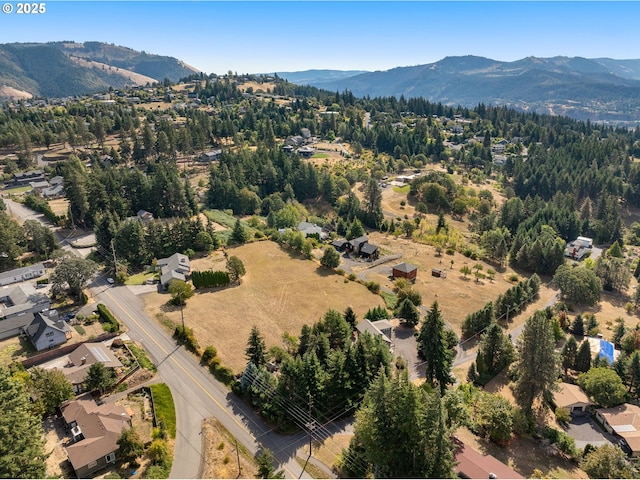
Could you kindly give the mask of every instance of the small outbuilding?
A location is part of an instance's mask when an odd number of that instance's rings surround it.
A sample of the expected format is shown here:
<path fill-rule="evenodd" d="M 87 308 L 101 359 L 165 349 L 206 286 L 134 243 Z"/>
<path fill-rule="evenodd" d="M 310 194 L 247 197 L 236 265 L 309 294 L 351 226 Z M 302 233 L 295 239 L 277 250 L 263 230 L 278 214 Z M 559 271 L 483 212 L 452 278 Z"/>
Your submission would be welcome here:
<path fill-rule="evenodd" d="M 417 275 L 417 266 L 403 262 L 392 267 L 392 277 L 397 278 L 404 278 L 409 280 L 415 282 Z"/>
<path fill-rule="evenodd" d="M 570 414 L 578 416 L 588 414 L 590 409 L 593 404 L 588 397 L 579 386 L 563 382 L 561 382 L 557 391 L 553 395 L 553 402 L 556 407 L 566 408 Z"/>
<path fill-rule="evenodd" d="M 436 268 L 433 268 L 432 271 L 432 276 L 436 277 L 445 278 L 446 278 L 447 274 L 448 273 L 444 270 Z"/>

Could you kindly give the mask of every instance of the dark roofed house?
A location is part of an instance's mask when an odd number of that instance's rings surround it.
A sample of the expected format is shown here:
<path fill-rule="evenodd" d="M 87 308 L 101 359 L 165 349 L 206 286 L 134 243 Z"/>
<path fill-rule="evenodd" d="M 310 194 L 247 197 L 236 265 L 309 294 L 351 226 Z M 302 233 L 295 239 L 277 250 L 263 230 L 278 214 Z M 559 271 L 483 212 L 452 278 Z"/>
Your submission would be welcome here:
<path fill-rule="evenodd" d="M 403 262 L 392 267 L 392 276 L 395 278 L 405 278 L 414 282 L 415 282 L 417 275 L 417 266 Z"/>
<path fill-rule="evenodd" d="M 35 313 L 33 321 L 24 329 L 24 332 L 29 338 L 35 347 L 37 351 L 53 348 L 66 342 L 71 338 L 72 332 L 71 328 L 61 319 L 60 319 L 56 310 L 50 310 L 46 312 L 39 312 Z"/>
<path fill-rule="evenodd" d="M 336 239 L 338 240 L 333 240 L 331 244 L 338 252 L 343 252 L 349 250 L 351 245 L 350 244 L 347 240 L 341 239 Z"/>
<path fill-rule="evenodd" d="M 106 403 L 99 405 L 87 394 L 67 403 L 61 407 L 62 415 L 72 438 L 73 443 L 65 448 L 69 460 L 78 478 L 87 478 L 99 470 L 115 462 L 119 452 L 117 441 L 123 430 L 131 428 L 131 417 L 124 408 L 113 403 Z"/>
<path fill-rule="evenodd" d="M 216 160 L 220 158 L 222 151 L 221 149 L 215 149 L 207 152 L 202 153 L 198 159 L 201 162 L 211 162 Z"/>
<path fill-rule="evenodd" d="M 367 259 L 372 260 L 378 260 L 379 251 L 378 246 L 367 242 L 360 247 L 359 252 L 360 256 Z"/>
<path fill-rule="evenodd" d="M 349 247 L 347 247 L 347 250 L 359 256 L 361 247 L 367 243 L 368 243 L 368 237 L 366 236 L 361 236 L 356 238 L 349 241 Z"/>
<path fill-rule="evenodd" d="M 315 152 L 315 149 L 311 147 L 307 146 L 303 146 L 299 148 L 298 147 L 297 153 L 301 156 L 307 158 L 311 157 Z"/>

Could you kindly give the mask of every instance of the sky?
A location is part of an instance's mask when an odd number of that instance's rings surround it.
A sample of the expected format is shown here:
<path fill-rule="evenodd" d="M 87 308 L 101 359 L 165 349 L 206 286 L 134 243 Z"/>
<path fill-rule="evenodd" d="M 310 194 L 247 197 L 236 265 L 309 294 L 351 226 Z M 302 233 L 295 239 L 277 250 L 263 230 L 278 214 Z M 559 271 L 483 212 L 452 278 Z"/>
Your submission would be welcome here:
<path fill-rule="evenodd" d="M 0 15 L 0 43 L 62 41 L 102 41 L 156 54 L 173 56 L 207 73 L 265 73 L 322 69 L 355 70 L 385 70 L 395 67 L 432 63 L 448 56 L 477 55 L 503 61 L 511 61 L 526 57 L 577 56 L 592 58 L 640 59 L 640 2 L 586 1 L 551 2 L 505 1 L 408 1 L 262 1 L 109 1 L 45 1 L 45 13 L 17 15 L 18 1 L 0 0 L 4 10 L 8 2 L 14 11 Z"/>

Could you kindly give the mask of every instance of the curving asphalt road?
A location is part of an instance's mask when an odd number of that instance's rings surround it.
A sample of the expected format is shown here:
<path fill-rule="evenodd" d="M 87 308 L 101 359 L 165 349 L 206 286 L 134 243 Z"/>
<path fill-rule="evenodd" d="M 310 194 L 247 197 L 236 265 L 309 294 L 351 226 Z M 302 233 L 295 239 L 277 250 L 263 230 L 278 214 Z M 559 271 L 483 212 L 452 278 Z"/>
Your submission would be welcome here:
<path fill-rule="evenodd" d="M 111 286 L 99 279 L 90 287 L 95 300 L 105 304 L 129 329 L 130 338 L 143 344 L 157 368 L 159 379 L 168 384 L 174 397 L 177 419 L 177 437 L 171 478 L 200 478 L 203 455 L 201 431 L 203 419 L 214 417 L 254 455 L 263 448 L 270 449 L 288 478 L 310 478 L 295 461 L 295 452 L 307 443 L 307 437 L 303 434 L 284 436 L 273 431 L 239 399 L 227 390 L 225 386 L 215 380 L 206 369 L 199 364 L 194 356 L 182 347 L 176 346 L 175 342 L 167 332 L 144 312 L 142 301 L 125 286 Z"/>

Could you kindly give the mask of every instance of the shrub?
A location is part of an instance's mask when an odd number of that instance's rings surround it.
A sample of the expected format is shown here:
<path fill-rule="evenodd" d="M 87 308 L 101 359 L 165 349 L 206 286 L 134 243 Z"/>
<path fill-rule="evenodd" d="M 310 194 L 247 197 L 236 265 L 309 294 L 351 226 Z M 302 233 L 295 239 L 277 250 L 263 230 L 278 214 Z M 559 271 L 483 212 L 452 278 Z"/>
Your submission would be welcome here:
<path fill-rule="evenodd" d="M 111 332 L 117 332 L 120 328 L 120 324 L 109 310 L 104 304 L 99 303 L 97 306 L 98 315 L 105 325 L 103 327 L 106 331 Z"/>
<path fill-rule="evenodd" d="M 365 284 L 365 285 L 372 293 L 377 294 L 380 292 L 380 284 L 376 282 L 372 281 L 367 281 Z"/>
<path fill-rule="evenodd" d="M 567 424 L 571 421 L 571 416 L 567 408 L 562 407 L 558 407 L 555 409 L 555 413 L 556 419 L 559 423 L 563 424 Z"/>
<path fill-rule="evenodd" d="M 214 346 L 210 345 L 205 348 L 205 349 L 202 356 L 202 362 L 205 364 L 209 364 L 210 361 L 217 356 L 217 350 Z"/>
<path fill-rule="evenodd" d="M 200 348 L 192 329 L 188 327 L 184 327 L 180 326 L 176 326 L 174 333 L 174 337 L 187 348 L 187 349 L 196 354 L 199 354 L 199 350 Z"/>

